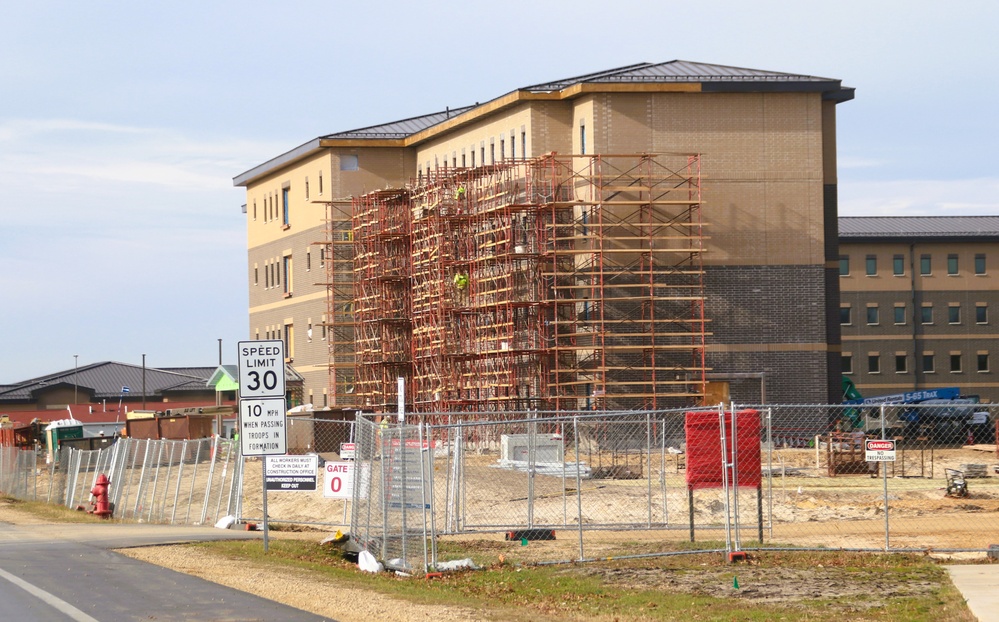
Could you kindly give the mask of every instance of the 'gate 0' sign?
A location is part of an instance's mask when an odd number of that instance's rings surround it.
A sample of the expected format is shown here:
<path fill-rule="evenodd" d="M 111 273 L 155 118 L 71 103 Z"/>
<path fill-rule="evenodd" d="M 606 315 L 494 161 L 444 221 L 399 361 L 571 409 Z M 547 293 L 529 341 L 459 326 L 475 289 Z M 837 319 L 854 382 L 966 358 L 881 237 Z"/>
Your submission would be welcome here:
<path fill-rule="evenodd" d="M 280 340 L 257 340 L 238 342 L 239 397 L 244 398 L 285 398 L 285 364 L 284 342 Z"/>
<path fill-rule="evenodd" d="M 325 467 L 324 490 L 324 497 L 331 498 L 351 499 L 353 495 L 354 468 L 355 464 L 348 462 L 326 462 Z"/>

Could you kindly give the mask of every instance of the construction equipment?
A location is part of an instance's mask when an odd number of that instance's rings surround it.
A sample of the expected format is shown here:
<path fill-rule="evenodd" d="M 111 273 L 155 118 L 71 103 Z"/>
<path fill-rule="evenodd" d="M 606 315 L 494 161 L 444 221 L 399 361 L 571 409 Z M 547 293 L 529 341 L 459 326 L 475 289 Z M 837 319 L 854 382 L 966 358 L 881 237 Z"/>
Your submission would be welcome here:
<path fill-rule="evenodd" d="M 961 498 L 968 496 L 968 490 L 965 477 L 963 472 L 955 469 L 946 468 L 945 472 L 947 483 L 946 492 L 946 496 L 950 497 Z"/>

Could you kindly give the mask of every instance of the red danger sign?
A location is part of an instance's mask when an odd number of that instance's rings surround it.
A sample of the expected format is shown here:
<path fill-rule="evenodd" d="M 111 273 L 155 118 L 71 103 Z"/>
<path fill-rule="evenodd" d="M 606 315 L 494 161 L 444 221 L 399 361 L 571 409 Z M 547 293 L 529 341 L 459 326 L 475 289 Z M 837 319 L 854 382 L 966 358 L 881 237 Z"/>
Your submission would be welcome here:
<path fill-rule="evenodd" d="M 869 462 L 895 462 L 895 440 L 880 440 L 872 439 L 865 441 L 865 460 Z"/>

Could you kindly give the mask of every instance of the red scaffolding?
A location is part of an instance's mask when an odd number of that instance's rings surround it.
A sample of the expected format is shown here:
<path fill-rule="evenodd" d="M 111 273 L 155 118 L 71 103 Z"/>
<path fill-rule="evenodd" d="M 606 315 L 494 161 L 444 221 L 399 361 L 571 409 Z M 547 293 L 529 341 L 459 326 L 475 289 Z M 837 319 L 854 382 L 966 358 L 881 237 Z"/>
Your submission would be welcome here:
<path fill-rule="evenodd" d="M 479 168 L 443 169 L 421 177 L 408 189 L 379 191 L 354 199 L 352 210 L 356 391 L 365 406 L 395 408 L 395 378 L 408 378 L 410 411 L 429 412 L 663 408 L 690 405 L 704 396 L 706 324 L 703 287 L 700 157 L 688 154 L 560 156 L 554 154 L 530 160 L 510 160 Z"/>

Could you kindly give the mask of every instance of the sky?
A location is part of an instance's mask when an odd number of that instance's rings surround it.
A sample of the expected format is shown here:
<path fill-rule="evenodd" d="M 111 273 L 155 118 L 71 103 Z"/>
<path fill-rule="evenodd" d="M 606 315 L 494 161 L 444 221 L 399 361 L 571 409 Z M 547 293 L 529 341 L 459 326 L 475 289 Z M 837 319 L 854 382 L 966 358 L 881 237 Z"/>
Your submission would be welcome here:
<path fill-rule="evenodd" d="M 216 365 L 221 342 L 223 363 L 236 363 L 236 342 L 249 337 L 244 189 L 233 187 L 233 177 L 315 137 L 486 101 L 523 86 L 641 62 L 692 61 L 835 78 L 856 89 L 856 99 L 837 106 L 840 215 L 999 215 L 999 113 L 999 3 L 989 0 L 953 2 L 842 0 L 830 3 L 783 1 L 508 0 L 502 3 L 305 0 L 212 0 L 157 2 L 34 0 L 6 4 L 0 28 L 0 323 L 0 385 L 108 360 L 156 367 Z"/>

